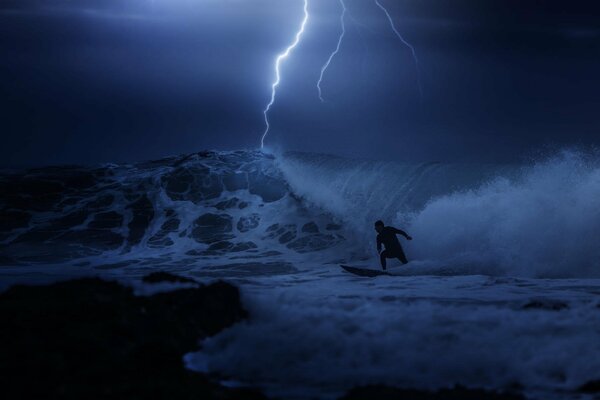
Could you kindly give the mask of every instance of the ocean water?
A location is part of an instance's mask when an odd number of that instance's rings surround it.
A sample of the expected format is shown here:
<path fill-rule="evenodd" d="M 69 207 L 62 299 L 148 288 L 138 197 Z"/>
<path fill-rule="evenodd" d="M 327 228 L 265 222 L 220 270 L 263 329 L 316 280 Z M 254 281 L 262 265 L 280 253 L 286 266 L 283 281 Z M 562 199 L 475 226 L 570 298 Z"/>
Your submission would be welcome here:
<path fill-rule="evenodd" d="M 0 179 L 0 288 L 19 282 L 40 283 L 76 276 L 99 275 L 128 281 L 153 271 L 167 271 L 208 281 L 222 278 L 239 286 L 251 318 L 204 341 L 198 352 L 188 354 L 184 361 L 189 368 L 212 374 L 226 384 L 261 386 L 268 394 L 290 398 L 335 398 L 353 386 L 374 383 L 411 388 L 434 389 L 456 385 L 503 390 L 518 390 L 533 399 L 586 399 L 577 389 L 600 375 L 600 157 L 569 150 L 538 161 L 514 165 L 450 164 L 408 164 L 347 159 L 326 155 L 295 153 L 272 155 L 249 151 L 199 153 L 137 164 L 90 167 L 67 166 L 3 172 Z M 401 242 L 411 263 L 402 266 L 392 259 L 389 276 L 367 278 L 350 275 L 339 268 L 339 263 L 378 268 L 373 222 L 378 218 L 407 231 L 415 239 Z"/>

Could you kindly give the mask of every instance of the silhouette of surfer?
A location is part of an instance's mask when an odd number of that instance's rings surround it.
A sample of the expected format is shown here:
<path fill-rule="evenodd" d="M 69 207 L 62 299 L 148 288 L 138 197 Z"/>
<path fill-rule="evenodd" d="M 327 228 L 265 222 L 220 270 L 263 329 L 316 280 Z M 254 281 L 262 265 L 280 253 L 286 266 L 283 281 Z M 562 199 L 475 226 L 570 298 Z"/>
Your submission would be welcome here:
<path fill-rule="evenodd" d="M 393 227 L 384 225 L 383 221 L 379 220 L 375 222 L 375 229 L 378 233 L 377 238 L 377 250 L 380 255 L 380 259 L 383 270 L 386 270 L 386 258 L 396 258 L 405 265 L 408 261 L 400 244 L 396 235 L 399 234 L 403 236 L 408 240 L 412 240 L 412 237 L 403 231 Z M 382 243 L 386 247 L 382 252 Z"/>

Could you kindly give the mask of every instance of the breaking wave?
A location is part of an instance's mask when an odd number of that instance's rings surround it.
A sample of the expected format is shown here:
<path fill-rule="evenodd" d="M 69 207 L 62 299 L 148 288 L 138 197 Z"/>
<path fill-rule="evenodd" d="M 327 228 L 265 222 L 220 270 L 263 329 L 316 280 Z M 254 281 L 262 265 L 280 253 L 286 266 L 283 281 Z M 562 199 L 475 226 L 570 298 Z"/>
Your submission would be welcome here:
<path fill-rule="evenodd" d="M 206 152 L 129 165 L 107 165 L 96 167 L 51 167 L 0 174 L 0 265 L 62 264 L 89 265 L 107 269 L 134 266 L 141 269 L 159 265 L 184 270 L 201 262 L 209 270 L 213 264 L 237 265 L 239 275 L 262 268 L 265 274 L 290 271 L 291 265 L 276 268 L 270 263 L 315 260 L 321 263 L 375 258 L 373 222 L 378 218 L 407 230 L 415 239 L 404 244 L 411 263 L 400 274 L 476 274 L 536 277 L 599 277 L 600 273 L 600 165 L 598 155 L 569 150 L 530 165 L 464 164 L 406 164 L 347 159 L 328 155 L 293 153 L 273 156 L 254 151 Z"/>
<path fill-rule="evenodd" d="M 412 273 L 488 274 L 539 277 L 600 277 L 600 165 L 598 155 L 574 151 L 564 151 L 554 156 L 525 166 L 509 165 L 426 164 L 412 165 L 363 161 L 359 162 L 331 157 L 295 154 L 284 157 L 279 165 L 292 188 L 309 202 L 332 212 L 350 226 L 359 240 L 373 248 L 373 221 L 382 218 L 390 224 L 399 225 L 414 237 L 414 241 L 405 243 L 407 252 L 420 268 Z"/>

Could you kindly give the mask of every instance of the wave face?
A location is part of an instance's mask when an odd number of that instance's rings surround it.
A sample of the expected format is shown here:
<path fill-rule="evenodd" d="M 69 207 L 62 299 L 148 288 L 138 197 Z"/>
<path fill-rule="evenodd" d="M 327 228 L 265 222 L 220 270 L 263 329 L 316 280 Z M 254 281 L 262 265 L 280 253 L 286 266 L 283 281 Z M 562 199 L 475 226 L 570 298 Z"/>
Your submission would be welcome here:
<path fill-rule="evenodd" d="M 129 165 L 107 165 L 96 168 L 72 167 L 52 167 L 5 173 L 0 178 L 0 265 L 60 264 L 93 265 L 103 268 L 116 268 L 129 265 L 185 267 L 202 260 L 204 265 L 225 259 L 238 260 L 275 257 L 284 253 L 303 254 L 334 248 L 344 241 L 339 224 L 329 215 L 320 210 L 309 210 L 290 191 L 272 157 L 258 152 L 239 151 L 235 152 L 206 152 Z"/>
<path fill-rule="evenodd" d="M 406 165 L 376 162 L 360 162 L 323 156 L 292 154 L 283 158 L 279 165 L 292 189 L 311 203 L 327 209 L 348 224 L 362 242 L 372 246 L 373 237 L 372 224 L 377 218 L 407 230 L 415 239 L 404 244 L 410 259 L 419 260 L 421 273 L 509 275 L 535 277 L 600 277 L 600 247 L 597 242 L 600 232 L 600 166 L 597 156 L 573 151 L 564 151 L 556 156 L 527 166 L 438 164 Z"/>

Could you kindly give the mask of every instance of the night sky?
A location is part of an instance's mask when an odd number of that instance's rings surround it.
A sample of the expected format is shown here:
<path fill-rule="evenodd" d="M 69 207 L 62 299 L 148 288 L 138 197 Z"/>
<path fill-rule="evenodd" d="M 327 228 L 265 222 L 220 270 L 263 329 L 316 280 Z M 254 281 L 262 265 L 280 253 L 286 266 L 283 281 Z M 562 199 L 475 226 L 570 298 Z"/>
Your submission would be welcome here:
<path fill-rule="evenodd" d="M 272 127 L 266 144 L 276 148 L 411 162 L 423 161 L 512 162 L 547 147 L 596 144 L 600 135 L 600 3 L 592 0 L 379 0 L 388 8 L 401 34 L 415 47 L 420 63 L 424 95 L 420 101 L 411 53 L 393 34 L 383 13 L 371 0 L 348 0 L 347 36 L 323 81 L 324 104 L 319 101 L 316 85 L 320 68 L 335 47 L 340 28 L 338 0 L 309 0 L 310 18 L 301 42 L 282 66 L 282 82 L 270 116 Z M 258 147 L 264 127 L 262 111 L 270 96 L 274 59 L 292 40 L 302 18 L 302 0 L 10 0 L 0 0 L 0 54 L 1 166 L 134 161 L 208 149 L 231 150 Z"/>

